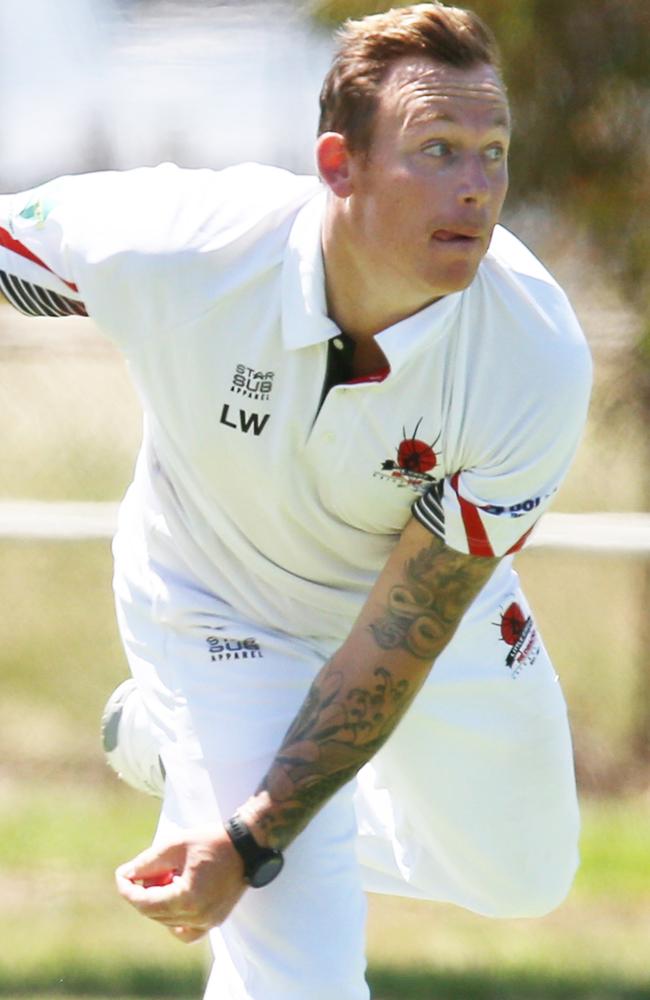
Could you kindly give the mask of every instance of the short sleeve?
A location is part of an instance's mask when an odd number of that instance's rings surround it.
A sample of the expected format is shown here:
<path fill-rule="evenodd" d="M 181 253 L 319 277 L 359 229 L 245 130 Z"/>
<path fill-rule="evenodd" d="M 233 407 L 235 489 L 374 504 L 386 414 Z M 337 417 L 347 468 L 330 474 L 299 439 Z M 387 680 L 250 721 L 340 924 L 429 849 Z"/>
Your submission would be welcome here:
<path fill-rule="evenodd" d="M 62 193 L 63 182 L 59 181 L 22 194 L 0 197 L 0 289 L 11 304 L 24 314 L 37 316 L 86 315 L 86 310 L 66 254 L 60 226 L 50 216 Z"/>
<path fill-rule="evenodd" d="M 476 556 L 499 557 L 517 552 L 523 547 L 537 521 L 551 503 L 570 467 L 584 428 L 591 386 L 591 361 L 584 341 L 575 341 L 561 352 L 547 377 L 542 373 L 519 393 L 519 407 L 514 393 L 509 421 L 504 419 L 500 438 L 494 441 L 485 461 L 456 471 L 430 487 L 414 504 L 412 515 L 453 549 Z"/>

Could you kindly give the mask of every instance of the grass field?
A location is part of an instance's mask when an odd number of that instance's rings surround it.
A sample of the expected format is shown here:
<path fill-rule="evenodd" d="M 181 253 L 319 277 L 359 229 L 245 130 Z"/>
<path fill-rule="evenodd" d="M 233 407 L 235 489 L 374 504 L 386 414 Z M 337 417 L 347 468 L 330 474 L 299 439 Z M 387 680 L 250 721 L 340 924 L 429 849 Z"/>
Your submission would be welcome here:
<path fill-rule="evenodd" d="M 0 959 L 0 997 L 22 997 L 199 997 L 207 959 L 203 945 L 187 948 L 171 940 L 163 930 L 142 920 L 116 897 L 112 884 L 112 868 L 148 842 L 155 820 L 156 804 L 116 784 L 97 764 L 96 775 L 44 781 L 41 776 L 4 781 L 0 787 L 0 891 L 6 915 Z M 622 801 L 588 801 L 584 807 L 583 865 L 570 899 L 553 915 L 537 921 L 489 921 L 446 906 L 371 898 L 369 929 L 369 975 L 377 1000 L 465 1000 L 543 1000 L 614 1000 L 650 998 L 650 956 L 647 946 L 650 917 L 650 798 L 641 796 Z"/>
<path fill-rule="evenodd" d="M 0 997 L 43 1000 L 47 997 L 133 1000 L 199 997 L 208 957 L 203 946 L 185 948 L 129 910 L 113 892 L 112 869 L 148 843 L 155 824 L 156 804 L 120 787 L 102 765 L 97 738 L 98 720 L 105 697 L 126 672 L 112 616 L 109 546 L 103 542 L 57 543 L 1 541 L 0 550 L 0 665 L 2 689 L 0 732 L 0 898 L 4 904 L 0 950 Z M 590 791 L 584 806 L 583 866 L 568 902 L 544 920 L 492 922 L 446 907 L 373 898 L 370 905 L 369 965 L 374 1000 L 650 1000 L 650 796 L 647 776 L 630 750 L 647 716 L 646 652 L 639 639 L 646 610 L 639 598 L 647 584 L 647 565 L 642 560 L 532 552 L 519 559 L 520 572 L 567 693 L 573 720 L 581 785 Z M 0 496 L 48 499 L 116 499 L 127 483 L 139 432 L 137 407 L 121 361 L 79 321 L 71 321 L 60 341 L 47 329 L 55 349 L 43 349 L 43 323 L 31 324 L 0 309 Z M 616 395 L 616 374 L 608 359 L 599 368 L 597 403 L 581 454 L 556 506 L 556 510 L 643 509 L 647 488 L 640 471 L 642 431 L 627 408 L 607 406 Z M 616 787 L 619 795 L 605 798 L 602 791 Z"/>

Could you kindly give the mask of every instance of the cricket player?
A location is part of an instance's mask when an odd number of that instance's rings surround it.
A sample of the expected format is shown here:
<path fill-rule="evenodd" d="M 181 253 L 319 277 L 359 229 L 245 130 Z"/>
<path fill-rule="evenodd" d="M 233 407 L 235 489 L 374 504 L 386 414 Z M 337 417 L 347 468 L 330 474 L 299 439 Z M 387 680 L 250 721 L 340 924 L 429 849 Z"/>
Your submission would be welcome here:
<path fill-rule="evenodd" d="M 4 293 L 20 310 L 35 314 L 87 313 L 123 349 L 142 401 L 145 437 L 114 542 L 116 614 L 133 677 L 108 703 L 103 736 L 111 761 L 128 781 L 164 799 L 155 844 L 117 870 L 118 890 L 134 907 L 187 943 L 209 934 L 215 959 L 206 994 L 211 1000 L 366 1000 L 364 947 L 365 892 L 376 891 L 449 902 L 491 917 L 543 915 L 565 898 L 577 865 L 578 819 L 570 737 L 563 694 L 513 567 L 513 560 L 567 472 L 583 428 L 590 389 L 590 361 L 581 331 L 563 292 L 536 258 L 498 222 L 506 193 L 510 113 L 494 40 L 479 18 L 464 10 L 426 2 L 346 24 L 322 92 L 316 179 L 250 163 L 219 172 L 162 167 L 66 178 L 0 201 L 0 267 Z"/>

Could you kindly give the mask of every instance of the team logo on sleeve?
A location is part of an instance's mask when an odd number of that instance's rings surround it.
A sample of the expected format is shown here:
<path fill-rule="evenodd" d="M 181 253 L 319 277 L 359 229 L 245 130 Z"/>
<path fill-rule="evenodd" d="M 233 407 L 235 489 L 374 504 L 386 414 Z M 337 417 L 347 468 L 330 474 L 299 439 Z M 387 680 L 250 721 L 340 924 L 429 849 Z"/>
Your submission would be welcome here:
<path fill-rule="evenodd" d="M 550 491 L 540 496 L 530 497 L 523 501 L 507 506 L 488 504 L 480 508 L 488 514 L 501 517 L 519 518 L 537 509 L 543 501 L 551 498 L 557 491 L 559 487 L 555 486 Z"/>
<path fill-rule="evenodd" d="M 48 198 L 39 197 L 30 201 L 19 213 L 19 217 L 27 221 L 33 222 L 37 228 L 42 228 L 48 216 L 54 207 L 55 202 Z"/>
<path fill-rule="evenodd" d="M 508 516 L 511 518 L 519 518 L 539 507 L 543 497 L 533 497 L 519 503 L 516 503 L 510 506 L 490 505 L 483 506 L 481 509 L 487 513 L 496 516 Z"/>
<path fill-rule="evenodd" d="M 500 621 L 494 624 L 500 629 L 500 640 L 510 647 L 505 658 L 505 663 L 511 671 L 513 679 L 519 675 L 524 667 L 533 663 L 539 654 L 541 646 L 532 617 L 525 614 L 521 607 L 516 601 L 512 601 L 501 613 Z"/>
<path fill-rule="evenodd" d="M 402 430 L 403 438 L 396 449 L 396 456 L 383 462 L 380 469 L 374 473 L 375 477 L 389 480 L 399 487 L 407 487 L 422 493 L 433 483 L 438 482 L 438 477 L 432 472 L 438 465 L 440 455 L 435 450 L 441 434 L 431 443 L 418 439 L 417 434 L 423 418 L 419 418 L 411 436 L 407 434 L 405 426 Z"/>

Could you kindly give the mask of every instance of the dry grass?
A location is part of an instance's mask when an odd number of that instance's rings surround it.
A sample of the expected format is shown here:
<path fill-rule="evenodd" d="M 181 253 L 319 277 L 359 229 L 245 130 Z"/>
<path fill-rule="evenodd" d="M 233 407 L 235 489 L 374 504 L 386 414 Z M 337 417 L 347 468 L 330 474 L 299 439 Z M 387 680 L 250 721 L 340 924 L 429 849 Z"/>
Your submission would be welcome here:
<path fill-rule="evenodd" d="M 140 436 L 139 406 L 127 375 L 125 364 L 109 342 L 101 338 L 89 322 L 82 319 L 30 320 L 7 307 L 0 307 L 0 420 L 3 432 L 0 438 L 1 497 L 59 500 L 85 500 L 120 499 L 128 482 Z"/>

